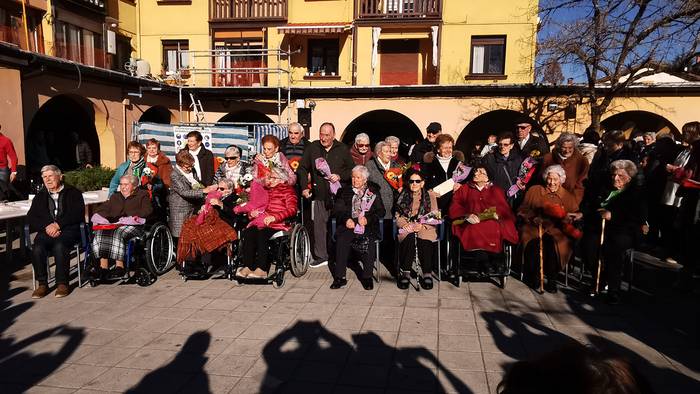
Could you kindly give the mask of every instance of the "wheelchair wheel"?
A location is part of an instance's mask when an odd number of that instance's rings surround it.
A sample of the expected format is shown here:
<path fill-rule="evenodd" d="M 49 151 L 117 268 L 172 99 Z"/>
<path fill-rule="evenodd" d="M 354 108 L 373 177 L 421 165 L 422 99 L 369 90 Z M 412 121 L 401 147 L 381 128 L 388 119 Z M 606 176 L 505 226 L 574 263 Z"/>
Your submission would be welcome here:
<path fill-rule="evenodd" d="M 163 223 L 158 223 L 151 228 L 150 235 L 146 241 L 145 250 L 146 258 L 149 269 L 156 275 L 161 275 L 165 273 L 173 267 L 175 261 L 173 252 L 174 246 L 173 238 L 169 228 Z"/>
<path fill-rule="evenodd" d="M 307 272 L 311 258 L 310 243 L 308 232 L 306 230 L 301 224 L 296 224 L 291 232 L 290 241 L 290 267 L 292 274 L 296 277 L 301 277 Z"/>
<path fill-rule="evenodd" d="M 277 289 L 282 288 L 285 284 L 286 283 L 285 272 L 284 270 L 277 270 L 276 274 L 272 281 L 272 284 L 273 288 Z"/>
<path fill-rule="evenodd" d="M 144 268 L 140 268 L 134 273 L 136 283 L 142 287 L 146 287 L 150 285 L 155 282 L 156 276 L 148 270 Z"/>

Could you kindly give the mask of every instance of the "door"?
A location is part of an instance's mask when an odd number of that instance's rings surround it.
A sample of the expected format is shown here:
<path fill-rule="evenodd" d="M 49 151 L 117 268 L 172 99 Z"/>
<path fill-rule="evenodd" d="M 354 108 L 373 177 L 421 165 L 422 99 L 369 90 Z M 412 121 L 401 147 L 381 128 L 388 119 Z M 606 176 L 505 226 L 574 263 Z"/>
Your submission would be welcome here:
<path fill-rule="evenodd" d="M 415 39 L 407 40 L 397 40 L 379 40 L 380 66 L 380 85 L 418 85 L 419 61 L 419 40 Z"/>

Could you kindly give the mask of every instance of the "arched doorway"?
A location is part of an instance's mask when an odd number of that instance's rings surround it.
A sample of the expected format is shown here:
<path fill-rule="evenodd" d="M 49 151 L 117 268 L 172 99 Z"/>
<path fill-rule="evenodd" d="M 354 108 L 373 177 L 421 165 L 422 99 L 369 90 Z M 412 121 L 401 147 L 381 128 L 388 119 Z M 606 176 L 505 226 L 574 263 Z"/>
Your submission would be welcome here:
<path fill-rule="evenodd" d="M 226 115 L 219 119 L 219 122 L 239 123 L 274 123 L 274 121 L 265 114 L 255 110 L 240 110 L 242 111 L 233 112 Z"/>
<path fill-rule="evenodd" d="M 353 145 L 356 134 L 365 133 L 369 135 L 372 147 L 378 142 L 389 136 L 397 136 L 401 141 L 399 154 L 405 157 L 408 156 L 408 149 L 417 141 L 424 137 L 413 121 L 404 115 L 398 112 L 390 110 L 374 110 L 361 115 L 353 120 L 345 129 L 341 140 L 348 145 Z"/>
<path fill-rule="evenodd" d="M 170 124 L 172 119 L 172 115 L 170 111 L 166 108 L 162 106 L 153 106 L 144 112 L 139 119 L 139 122 L 146 122 L 162 124 Z"/>
<path fill-rule="evenodd" d="M 55 164 L 64 171 L 68 171 L 78 168 L 76 145 L 84 141 L 91 150 L 91 163 L 100 164 L 100 145 L 95 123 L 95 111 L 92 103 L 83 97 L 70 95 L 60 95 L 52 98 L 42 105 L 32 119 L 27 132 L 25 145 L 28 170 L 33 174 L 38 173 L 42 166 L 48 164 Z"/>
<path fill-rule="evenodd" d="M 461 150 L 466 156 L 470 153 L 476 144 L 483 144 L 491 133 L 497 135 L 504 132 L 512 132 L 515 136 L 515 125 L 518 118 L 525 115 L 520 112 L 512 110 L 495 110 L 478 116 L 469 123 L 460 133 L 456 142 L 456 149 Z M 540 126 L 533 120 L 533 130 L 537 131 L 541 134 L 543 134 Z"/>
<path fill-rule="evenodd" d="M 634 137 L 645 132 L 664 133 L 672 133 L 675 139 L 679 139 L 681 135 L 679 131 L 670 121 L 663 117 L 654 113 L 645 111 L 626 111 L 610 116 L 601 122 L 601 128 L 605 130 L 621 130 L 625 132 L 628 137 Z"/>

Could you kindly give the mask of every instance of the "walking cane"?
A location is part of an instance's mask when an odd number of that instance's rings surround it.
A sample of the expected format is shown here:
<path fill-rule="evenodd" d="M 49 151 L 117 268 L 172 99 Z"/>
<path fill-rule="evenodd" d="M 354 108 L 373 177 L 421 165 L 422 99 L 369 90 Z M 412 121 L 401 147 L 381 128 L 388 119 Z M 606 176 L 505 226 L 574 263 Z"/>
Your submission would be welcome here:
<path fill-rule="evenodd" d="M 595 289 L 594 293 L 597 294 L 599 293 L 600 276 L 601 272 L 602 260 L 602 251 L 604 239 L 605 225 L 606 221 L 603 217 L 602 221 L 600 241 L 600 247 L 598 255 L 597 273 L 596 276 Z"/>
<path fill-rule="evenodd" d="M 538 226 L 539 244 L 539 253 L 540 267 L 539 273 L 540 277 L 539 292 L 540 294 L 544 293 L 543 283 L 544 281 L 544 274 L 543 267 L 544 263 L 543 250 L 543 232 L 542 223 L 540 222 Z"/>

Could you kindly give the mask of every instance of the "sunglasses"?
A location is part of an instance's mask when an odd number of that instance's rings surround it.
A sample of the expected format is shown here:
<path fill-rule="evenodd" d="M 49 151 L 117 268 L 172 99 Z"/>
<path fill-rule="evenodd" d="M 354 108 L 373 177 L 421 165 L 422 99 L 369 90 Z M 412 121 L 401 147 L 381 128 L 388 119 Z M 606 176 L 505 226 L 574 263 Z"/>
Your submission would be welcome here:
<path fill-rule="evenodd" d="M 371 144 L 356 144 L 358 148 L 367 147 L 371 146 L 369 145 Z"/>
<path fill-rule="evenodd" d="M 518 125 L 517 128 L 520 129 L 525 129 L 532 126 L 528 125 Z"/>
<path fill-rule="evenodd" d="M 423 182 L 423 180 L 417 179 L 409 179 L 408 183 L 411 184 L 419 184 Z"/>
<path fill-rule="evenodd" d="M 226 160 L 235 160 L 239 159 L 239 157 L 225 157 Z"/>
<path fill-rule="evenodd" d="M 428 131 L 427 134 L 431 135 L 435 135 L 441 133 L 436 131 L 435 132 L 429 131 Z"/>
<path fill-rule="evenodd" d="M 500 147 L 506 147 L 512 145 L 512 143 L 498 143 L 497 145 Z"/>

